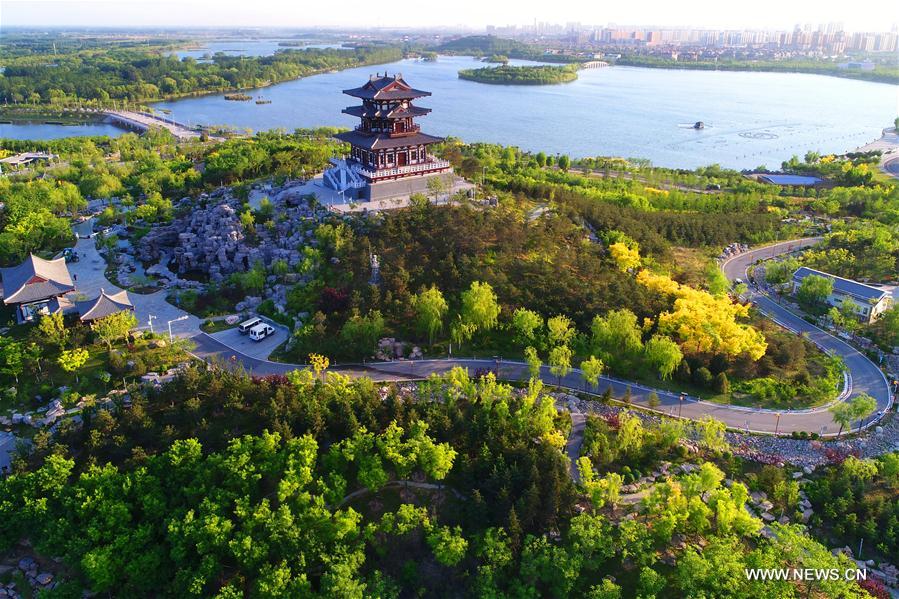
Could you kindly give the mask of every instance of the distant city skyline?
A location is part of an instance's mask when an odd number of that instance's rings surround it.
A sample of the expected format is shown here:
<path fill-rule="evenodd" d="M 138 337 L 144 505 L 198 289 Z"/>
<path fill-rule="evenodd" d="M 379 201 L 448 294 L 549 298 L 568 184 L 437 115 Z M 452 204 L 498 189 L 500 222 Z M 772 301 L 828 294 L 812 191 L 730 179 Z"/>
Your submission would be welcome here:
<path fill-rule="evenodd" d="M 760 0 L 740 6 L 715 0 L 695 0 L 685 3 L 672 3 L 665 0 L 645 0 L 633 3 L 602 4 L 586 0 L 575 0 L 560 6 L 541 0 L 457 0 L 440 10 L 376 10 L 368 0 L 342 0 L 339 10 L 316 1 L 258 0 L 250 4 L 237 0 L 191 0 L 151 2 L 144 0 L 4 0 L 0 13 L 0 28 L 13 27 L 149 27 L 172 28 L 182 27 L 375 28 L 406 28 L 483 29 L 489 25 L 502 29 L 509 26 L 532 27 L 537 22 L 559 25 L 576 23 L 584 27 L 613 26 L 639 27 L 792 30 L 795 26 L 816 28 L 820 25 L 839 24 L 847 31 L 888 31 L 895 26 L 898 15 L 893 0 L 869 0 L 862 10 L 850 10 L 844 2 L 801 0 L 785 3 L 779 0 Z"/>

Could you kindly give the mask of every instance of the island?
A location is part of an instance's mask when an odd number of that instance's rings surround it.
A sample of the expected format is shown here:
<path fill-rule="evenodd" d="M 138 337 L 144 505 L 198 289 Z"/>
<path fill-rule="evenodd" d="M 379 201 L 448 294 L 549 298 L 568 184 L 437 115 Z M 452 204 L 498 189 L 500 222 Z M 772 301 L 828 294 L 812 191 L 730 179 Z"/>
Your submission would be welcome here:
<path fill-rule="evenodd" d="M 468 69 L 460 70 L 457 76 L 461 79 L 490 84 L 519 85 L 539 85 L 569 83 L 578 78 L 576 65 L 552 66 L 545 65 L 535 66 L 512 66 L 504 65 L 497 67 L 486 67 L 475 69 Z"/>

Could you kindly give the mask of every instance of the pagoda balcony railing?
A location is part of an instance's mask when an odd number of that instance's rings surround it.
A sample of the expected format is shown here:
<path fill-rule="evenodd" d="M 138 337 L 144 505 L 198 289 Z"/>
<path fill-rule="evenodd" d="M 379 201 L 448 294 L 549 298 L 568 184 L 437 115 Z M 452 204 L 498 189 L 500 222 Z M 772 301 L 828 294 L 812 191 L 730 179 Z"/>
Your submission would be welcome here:
<path fill-rule="evenodd" d="M 392 131 L 369 129 L 364 128 L 362 125 L 358 125 L 353 129 L 357 132 L 364 134 L 378 134 L 382 133 L 399 137 L 404 135 L 417 133 L 421 131 L 420 125 L 414 125 L 402 131 Z"/>
<path fill-rule="evenodd" d="M 368 179 L 390 177 L 425 172 L 447 168 L 451 166 L 448 161 L 438 159 L 434 159 L 427 162 L 399 167 L 389 168 L 372 169 L 358 165 L 354 165 L 354 169 Z"/>

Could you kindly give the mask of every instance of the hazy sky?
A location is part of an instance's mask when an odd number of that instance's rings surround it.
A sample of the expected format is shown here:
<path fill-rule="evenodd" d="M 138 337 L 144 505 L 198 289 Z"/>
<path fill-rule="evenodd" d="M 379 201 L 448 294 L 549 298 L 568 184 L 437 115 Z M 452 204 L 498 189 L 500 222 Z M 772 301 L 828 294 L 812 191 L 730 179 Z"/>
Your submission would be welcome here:
<path fill-rule="evenodd" d="M 546 0 L 380 0 L 164 0 L 153 2 L 142 0 L 1 0 L 0 5 L 0 26 L 33 26 L 174 27 L 271 26 L 288 27 L 431 26 L 530 24 L 535 20 L 555 23 L 580 22 L 586 25 L 618 24 L 726 28 L 792 28 L 794 24 L 842 22 L 848 30 L 886 31 L 899 20 L 899 8 L 895 0 L 868 0 L 858 5 L 842 0 L 640 0 L 628 2 L 604 2 L 597 0 L 571 0 L 565 3 Z"/>

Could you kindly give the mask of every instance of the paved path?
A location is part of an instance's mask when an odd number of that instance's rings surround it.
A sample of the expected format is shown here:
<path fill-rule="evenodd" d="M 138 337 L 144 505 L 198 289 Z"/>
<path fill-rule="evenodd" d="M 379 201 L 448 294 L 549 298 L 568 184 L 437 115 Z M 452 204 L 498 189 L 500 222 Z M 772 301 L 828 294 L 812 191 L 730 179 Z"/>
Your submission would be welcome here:
<path fill-rule="evenodd" d="M 96 297 L 102 288 L 108 292 L 117 292 L 121 289 L 109 281 L 105 276 L 106 262 L 96 249 L 95 238 L 81 238 L 91 233 L 91 221 L 87 220 L 74 226 L 73 231 L 79 236 L 75 249 L 80 258 L 78 262 L 69 263 L 68 267 L 75 280 L 76 294 L 83 295 L 86 300 Z M 153 315 L 153 329 L 158 333 L 164 333 L 168 331 L 167 322 L 186 316 L 185 320 L 172 323 L 172 331 L 174 335 L 181 337 L 196 335 L 200 325 L 200 319 L 174 306 L 166 301 L 167 292 L 163 290 L 150 294 L 140 294 L 129 292 L 129 296 L 133 302 L 139 328 L 149 329 L 149 318 Z"/>
<path fill-rule="evenodd" d="M 649 397 L 654 391 L 660 400 L 656 411 L 673 416 L 694 419 L 710 416 L 723 422 L 731 428 L 753 432 L 786 434 L 796 431 L 816 432 L 825 436 L 835 436 L 839 429 L 826 407 L 782 412 L 719 404 L 700 400 L 675 392 L 662 391 L 611 377 L 601 377 L 597 388 L 586 390 L 580 369 L 575 369 L 560 379 L 551 374 L 548 367 L 543 367 L 540 378 L 546 383 L 596 395 L 610 388 L 614 396 L 620 397 L 630 388 L 633 405 L 649 409 Z M 810 340 L 844 358 L 852 380 L 852 395 L 866 391 L 878 401 L 878 411 L 886 410 L 890 402 L 889 390 L 885 379 L 878 368 L 852 347 L 818 328 L 757 292 L 751 292 L 759 308 L 777 322 L 795 331 L 807 334 Z M 495 370 L 499 379 L 525 381 L 530 377 L 527 365 L 521 362 L 497 361 L 490 359 L 451 358 L 447 359 L 369 363 L 364 366 L 335 366 L 332 371 L 352 376 L 367 376 L 377 381 L 422 379 L 434 373 L 443 374 L 455 367 L 467 368 L 473 372 L 479 370 Z M 255 374 L 282 374 L 300 366 L 273 362 L 244 355 L 203 333 L 192 338 L 197 344 L 197 355 L 206 359 L 217 357 L 227 362 L 236 362 Z M 821 238 L 810 238 L 801 240 L 785 242 L 747 252 L 728 261 L 722 266 L 728 278 L 747 278 L 746 268 L 757 260 L 771 257 L 819 243 Z M 569 454 L 579 449 L 579 443 L 566 449 Z M 577 423 L 573 420 L 573 431 Z"/>
<path fill-rule="evenodd" d="M 878 412 L 887 410 L 891 403 L 891 396 L 887 380 L 879 368 L 865 356 L 849 344 L 817 327 L 755 288 L 751 288 L 747 293 L 748 297 L 763 314 L 791 331 L 804 335 L 819 347 L 840 356 L 844 361 L 851 380 L 851 398 L 861 393 L 867 393 L 876 399 Z M 747 269 L 757 261 L 820 243 L 822 238 L 816 237 L 784 242 L 753 250 L 732 258 L 723 264 L 722 269 L 729 280 L 738 278 L 748 280 Z M 785 421 L 799 430 L 820 431 L 820 427 L 827 427 L 828 433 L 840 429 L 825 408 L 802 412 L 784 412 L 781 421 L 781 430 L 793 430 L 783 428 Z"/>
<path fill-rule="evenodd" d="M 731 428 L 763 433 L 805 431 L 833 436 L 839 429 L 826 408 L 779 412 L 706 402 L 675 392 L 667 392 L 611 377 L 602 377 L 595 389 L 586 390 L 580 369 L 574 369 L 561 380 L 550 373 L 548 367 L 543 367 L 540 378 L 546 383 L 597 395 L 610 388 L 615 397 L 621 397 L 630 388 L 633 405 L 648 408 L 650 394 L 655 392 L 659 400 L 658 412 L 691 419 L 709 416 L 722 421 Z M 303 366 L 267 361 L 264 352 L 247 355 L 222 341 L 199 331 L 200 320 L 165 301 L 165 290 L 150 295 L 130 294 L 141 326 L 145 326 L 150 313 L 156 317 L 154 324 L 157 332 L 166 330 L 166 321 L 187 315 L 185 320 L 173 323 L 173 334 L 190 338 L 196 345 L 195 355 L 206 360 L 218 359 L 225 364 L 236 364 L 256 375 L 282 374 Z M 819 346 L 843 357 L 851 377 L 853 395 L 866 391 L 878 401 L 878 411 L 886 411 L 891 401 L 887 381 L 878 368 L 854 348 L 818 328 L 756 291 L 749 291 L 750 296 L 762 312 L 787 328 L 806 335 Z M 526 381 L 529 377 L 528 365 L 518 362 L 454 358 L 417 361 L 402 361 L 336 366 L 330 370 L 353 377 L 364 376 L 380 381 L 422 379 L 433 373 L 445 373 L 455 367 L 465 367 L 472 371 L 495 370 L 499 379 Z M 94 239 L 79 239 L 76 249 L 82 260 L 70 265 L 79 292 L 92 297 L 102 288 L 112 291 L 118 291 L 104 276 L 105 263 L 95 248 Z M 809 238 L 776 244 L 744 253 L 727 261 L 722 267 L 728 279 L 747 278 L 746 269 L 756 261 L 816 244 L 822 238 Z M 576 457 L 583 436 L 574 434 L 565 451 Z M 75 227 L 76 232 L 88 233 L 91 225 L 87 221 Z M 573 434 L 582 426 L 573 414 Z"/>

